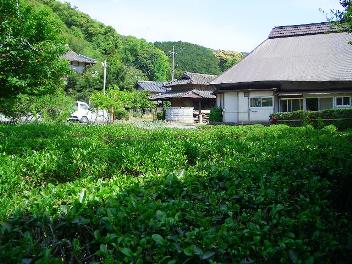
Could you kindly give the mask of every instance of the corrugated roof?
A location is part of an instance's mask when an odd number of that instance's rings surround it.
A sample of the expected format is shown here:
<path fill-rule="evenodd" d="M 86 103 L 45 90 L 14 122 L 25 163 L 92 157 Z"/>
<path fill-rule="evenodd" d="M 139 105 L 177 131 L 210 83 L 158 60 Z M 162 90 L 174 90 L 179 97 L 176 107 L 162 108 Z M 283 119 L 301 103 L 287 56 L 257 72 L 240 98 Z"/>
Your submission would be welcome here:
<path fill-rule="evenodd" d="M 289 81 L 306 82 L 341 81 L 352 81 L 352 45 L 348 43 L 352 41 L 352 35 L 344 31 L 339 33 L 331 33 L 303 35 L 274 38 L 270 38 L 265 41 L 253 51 L 243 60 L 237 64 L 213 81 L 212 84 L 217 85 L 226 85 L 259 82 Z"/>
<path fill-rule="evenodd" d="M 139 91 L 140 90 L 142 90 L 153 93 L 163 93 L 167 90 L 164 88 L 164 84 L 165 83 L 161 82 L 145 81 L 141 81 L 137 83 Z"/>
<path fill-rule="evenodd" d="M 177 91 L 169 91 L 163 94 L 152 96 L 151 95 L 150 99 L 155 100 L 165 100 L 175 98 L 195 98 L 214 99 L 217 97 L 214 95 L 212 90 L 203 90 L 193 89 L 195 90 Z"/>
<path fill-rule="evenodd" d="M 178 86 L 179 85 L 188 85 L 186 84 L 195 85 L 208 85 L 218 76 L 214 75 L 204 74 L 197 73 L 185 72 L 183 76 L 180 80 L 178 80 L 165 84 L 166 87 Z"/>
<path fill-rule="evenodd" d="M 96 60 L 83 55 L 77 53 L 71 50 L 72 51 L 68 51 L 63 57 L 68 60 L 72 62 L 73 61 L 75 61 L 83 63 L 92 64 L 96 64 Z"/>

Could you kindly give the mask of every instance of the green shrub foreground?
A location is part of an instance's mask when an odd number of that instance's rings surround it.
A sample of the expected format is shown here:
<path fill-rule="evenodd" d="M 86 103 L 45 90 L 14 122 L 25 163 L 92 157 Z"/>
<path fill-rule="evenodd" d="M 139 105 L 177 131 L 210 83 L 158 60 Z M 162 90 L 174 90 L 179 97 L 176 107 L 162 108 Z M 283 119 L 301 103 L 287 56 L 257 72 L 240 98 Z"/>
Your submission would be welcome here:
<path fill-rule="evenodd" d="M 291 128 L 286 126 L 208 127 L 191 131 L 171 129 L 145 130 L 129 126 L 91 126 L 28 125 L 24 126 L 0 126 L 0 263 L 220 263 L 350 263 L 352 259 L 351 190 L 352 152 L 352 131 L 338 132 L 331 126 L 318 131 L 311 127 Z"/>
<path fill-rule="evenodd" d="M 352 109 L 332 109 L 334 110 L 314 111 L 308 111 L 282 112 L 272 114 L 270 118 L 271 122 L 275 124 L 286 124 L 292 126 L 312 125 L 316 128 L 322 128 L 328 125 L 332 125 L 336 126 L 339 130 L 352 129 Z"/>

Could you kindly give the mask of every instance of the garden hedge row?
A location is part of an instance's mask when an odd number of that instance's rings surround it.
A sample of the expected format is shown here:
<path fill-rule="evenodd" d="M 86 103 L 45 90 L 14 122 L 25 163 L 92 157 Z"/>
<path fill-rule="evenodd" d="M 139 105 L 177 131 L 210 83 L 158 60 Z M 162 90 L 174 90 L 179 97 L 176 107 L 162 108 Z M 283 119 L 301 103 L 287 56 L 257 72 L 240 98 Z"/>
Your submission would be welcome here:
<path fill-rule="evenodd" d="M 317 112 L 309 111 L 300 111 L 285 113 L 276 113 L 272 114 L 270 119 L 272 124 L 286 124 L 292 126 L 301 126 L 309 124 L 314 126 L 316 128 L 321 128 L 328 125 L 334 125 L 340 130 L 352 128 L 352 109 L 340 109 L 336 110 L 326 110 Z"/>

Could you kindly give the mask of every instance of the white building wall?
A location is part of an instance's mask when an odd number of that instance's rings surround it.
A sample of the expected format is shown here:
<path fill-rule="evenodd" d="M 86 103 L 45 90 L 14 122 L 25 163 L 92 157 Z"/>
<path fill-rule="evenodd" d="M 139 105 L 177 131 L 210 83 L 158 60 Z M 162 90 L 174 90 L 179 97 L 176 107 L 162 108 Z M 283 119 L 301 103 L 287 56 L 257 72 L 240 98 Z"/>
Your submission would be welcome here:
<path fill-rule="evenodd" d="M 246 122 L 248 122 L 249 118 L 249 111 L 249 93 L 241 92 L 239 92 L 238 95 L 239 107 L 238 111 L 239 119 L 239 123 Z"/>
<path fill-rule="evenodd" d="M 229 123 L 241 123 L 264 122 L 269 122 L 270 115 L 274 112 L 275 99 L 272 91 L 251 91 L 247 92 L 241 91 L 230 91 L 228 92 L 224 92 L 224 108 L 223 106 L 224 114 L 224 122 Z M 254 97 L 272 97 L 273 103 L 273 107 L 250 107 L 250 98 Z M 218 94 L 218 105 L 220 104 L 221 100 Z"/>
<path fill-rule="evenodd" d="M 274 113 L 274 108 L 275 100 L 274 96 L 273 91 L 253 91 L 249 92 L 249 98 L 264 97 L 271 97 L 273 101 L 273 105 L 270 107 L 249 107 L 249 122 L 269 122 L 270 116 L 270 115 Z"/>
<path fill-rule="evenodd" d="M 237 123 L 238 121 L 238 105 L 237 92 L 225 92 L 224 94 L 224 98 L 223 117 L 223 121 L 227 123 Z"/>

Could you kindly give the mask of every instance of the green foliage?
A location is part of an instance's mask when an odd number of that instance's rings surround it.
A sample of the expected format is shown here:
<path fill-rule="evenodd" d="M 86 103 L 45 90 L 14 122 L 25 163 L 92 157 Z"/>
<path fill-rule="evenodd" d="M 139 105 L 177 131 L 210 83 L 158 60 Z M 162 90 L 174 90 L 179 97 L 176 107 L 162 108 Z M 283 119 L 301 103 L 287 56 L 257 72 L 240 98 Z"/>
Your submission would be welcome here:
<path fill-rule="evenodd" d="M 108 109 L 118 119 L 126 118 L 129 110 L 148 109 L 155 108 L 155 104 L 148 99 L 148 93 L 140 91 L 121 91 L 116 89 L 114 90 L 108 90 L 105 95 L 103 92 L 98 92 L 94 93 L 91 97 L 91 102 L 97 107 L 103 109 Z"/>
<path fill-rule="evenodd" d="M 317 112 L 313 111 L 299 111 L 284 113 L 275 113 L 271 115 L 271 122 L 274 123 L 286 124 L 294 126 L 311 125 L 317 128 L 321 128 L 328 125 L 333 125 L 340 129 L 345 129 L 352 128 L 352 109 L 338 109 L 336 110 L 326 110 Z"/>
<path fill-rule="evenodd" d="M 348 32 L 352 32 L 352 4 L 351 0 L 340 0 L 340 3 L 344 10 L 343 11 L 337 10 L 339 11 L 332 11 L 333 15 L 333 20 L 339 20 L 337 21 L 342 23 L 337 24 L 345 29 L 347 28 L 350 31 Z"/>
<path fill-rule="evenodd" d="M 59 87 L 63 87 L 63 78 L 68 70 L 68 63 L 61 58 L 65 50 L 64 42 L 61 36 L 60 31 L 62 24 L 54 15 L 50 9 L 38 4 L 30 4 L 24 0 L 19 0 L 18 8 L 16 0 L 3 0 L 0 4 L 0 65 L 0 98 L 5 98 L 15 97 L 20 94 L 33 95 L 43 95 L 53 93 Z"/>
<path fill-rule="evenodd" d="M 212 122 L 222 122 L 223 120 L 223 110 L 219 107 L 215 107 L 210 110 L 209 121 Z"/>
<path fill-rule="evenodd" d="M 78 100 L 87 101 L 90 96 L 93 92 L 102 90 L 103 84 L 103 78 L 102 67 L 99 65 L 95 65 L 88 68 L 83 74 L 75 72 L 72 69 L 67 77 L 65 92 L 69 95 L 76 98 Z"/>
<path fill-rule="evenodd" d="M 212 74 L 217 75 L 226 70 L 244 58 L 244 53 L 237 52 L 233 51 L 221 51 L 223 50 L 214 51 L 208 48 L 203 47 L 199 45 L 178 41 L 180 42 L 159 42 L 153 43 L 165 52 L 165 54 L 169 54 L 173 47 L 174 46 L 177 53 L 176 58 L 176 77 L 179 78 L 187 71 L 208 74 Z M 170 63 L 172 62 L 171 54 L 169 57 Z"/>
<path fill-rule="evenodd" d="M 351 203 L 352 137 L 351 131 L 342 133 L 332 129 L 315 130 L 311 127 L 291 128 L 286 126 L 206 127 L 194 131 L 165 129 L 157 130 L 145 130 L 127 126 L 84 126 L 31 125 L 27 126 L 0 126 L 0 263 L 34 262 L 39 263 L 98 263 L 208 263 L 349 263 L 352 257 L 351 252 L 352 233 L 351 220 Z"/>
<path fill-rule="evenodd" d="M 103 60 L 107 59 L 109 63 L 108 74 L 108 86 L 112 87 L 116 85 L 122 89 L 130 90 L 136 87 L 137 78 L 159 81 L 166 81 L 170 74 L 170 66 L 166 55 L 152 44 L 145 41 L 145 40 L 132 37 L 127 37 L 119 35 L 114 28 L 105 25 L 93 19 L 68 3 L 61 3 L 55 0 L 31 0 L 34 1 L 39 1 L 50 7 L 58 16 L 65 25 L 63 31 L 70 47 L 77 52 L 93 57 L 99 60 Z"/>
<path fill-rule="evenodd" d="M 183 75 L 185 71 L 193 72 L 218 75 L 221 71 L 219 65 L 220 61 L 214 54 L 214 53 L 211 49 L 207 48 L 194 44 L 178 41 L 180 42 L 158 42 L 154 43 L 156 47 L 162 49 L 166 54 L 170 54 L 174 45 L 177 53 L 176 58 L 177 67 L 176 68 L 176 77 L 179 78 Z M 169 55 L 170 63 L 172 58 Z"/>
<path fill-rule="evenodd" d="M 219 66 L 221 71 L 224 72 L 239 62 L 245 57 L 245 53 L 241 52 L 219 50 L 218 50 L 214 52 L 216 57 L 219 59 Z"/>
<path fill-rule="evenodd" d="M 46 122 L 63 122 L 67 120 L 70 115 L 73 111 L 74 102 L 72 98 L 64 95 L 63 91 L 59 91 L 53 94 L 38 96 L 31 96 L 22 94 L 17 96 L 10 99 L 0 99 L 0 112 L 13 119 L 17 120 L 30 119 L 26 121 L 38 120 Z"/>

